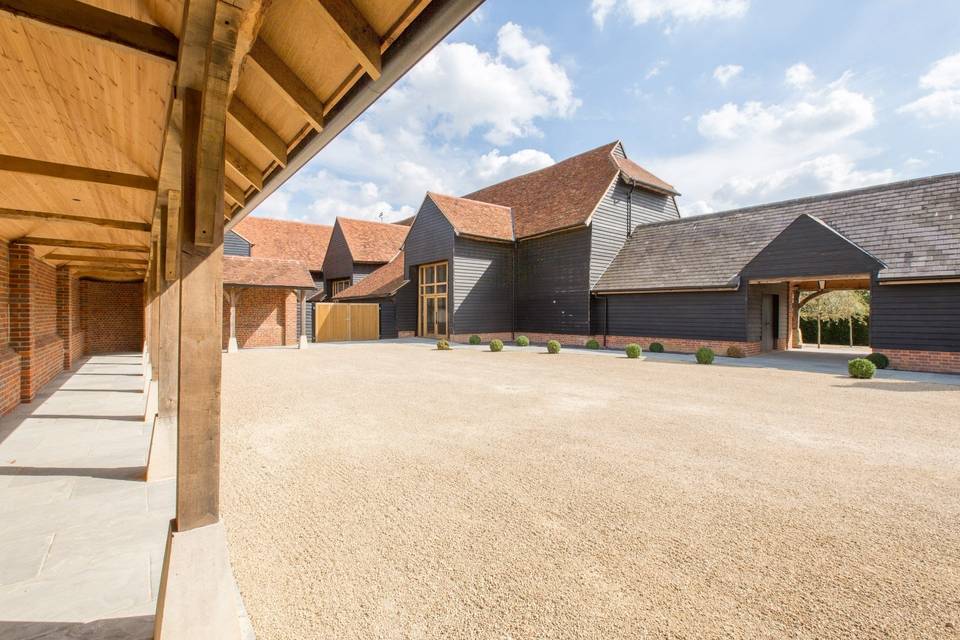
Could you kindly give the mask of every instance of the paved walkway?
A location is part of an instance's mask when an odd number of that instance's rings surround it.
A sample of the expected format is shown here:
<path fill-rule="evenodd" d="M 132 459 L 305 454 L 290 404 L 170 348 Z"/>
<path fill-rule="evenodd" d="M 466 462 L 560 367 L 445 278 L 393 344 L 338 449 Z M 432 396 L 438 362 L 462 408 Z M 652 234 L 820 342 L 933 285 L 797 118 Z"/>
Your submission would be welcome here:
<path fill-rule="evenodd" d="M 107 638 L 152 639 L 153 621 L 168 524 L 174 513 L 174 481 L 147 484 L 142 480 L 151 425 L 143 423 L 144 397 L 140 354 L 91 356 L 75 372 L 66 372 L 47 386 L 33 403 L 22 405 L 0 420 L 0 639 Z"/>

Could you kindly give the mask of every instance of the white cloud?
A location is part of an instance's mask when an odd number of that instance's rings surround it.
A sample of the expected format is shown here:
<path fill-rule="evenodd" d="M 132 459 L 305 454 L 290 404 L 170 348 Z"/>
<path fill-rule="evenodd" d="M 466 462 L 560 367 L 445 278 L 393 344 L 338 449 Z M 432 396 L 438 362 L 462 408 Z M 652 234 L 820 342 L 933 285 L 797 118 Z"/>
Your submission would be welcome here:
<path fill-rule="evenodd" d="M 919 79 L 919 86 L 924 89 L 932 90 L 928 94 L 899 108 L 898 112 L 911 114 L 923 119 L 932 120 L 960 119 L 960 52 L 941 59 L 934 63 L 930 70 Z"/>
<path fill-rule="evenodd" d="M 733 79 L 742 73 L 744 66 L 732 64 L 722 65 L 716 67 L 713 72 L 713 76 L 720 84 L 725 86 Z"/>
<path fill-rule="evenodd" d="M 693 22 L 709 19 L 729 19 L 743 16 L 749 8 L 749 0 L 592 0 L 591 7 L 592 16 L 596 25 L 602 28 L 608 18 L 614 11 L 625 14 L 637 25 L 653 21 L 661 21 L 670 23 Z"/>
<path fill-rule="evenodd" d="M 679 156 L 649 160 L 646 164 L 654 173 L 676 185 L 685 196 L 679 202 L 686 216 L 781 199 L 858 187 L 888 181 L 898 176 L 892 169 L 867 170 L 858 165 L 877 153 L 858 139 L 857 135 L 875 125 L 876 117 L 872 98 L 847 86 L 852 76 L 847 74 L 822 88 L 811 88 L 782 103 L 745 102 L 729 103 L 701 115 L 698 121 L 698 129 L 705 142 L 699 150 Z"/>
<path fill-rule="evenodd" d="M 659 75 L 668 63 L 664 60 L 658 60 L 648 71 L 644 77 L 647 81 Z"/>
<path fill-rule="evenodd" d="M 802 62 L 793 65 L 786 70 L 785 75 L 785 83 L 796 88 L 803 88 L 811 84 L 815 79 L 815 75 L 811 68 Z"/>
<path fill-rule="evenodd" d="M 338 215 L 376 219 L 381 210 L 388 221 L 414 213 L 427 190 L 460 195 L 490 183 L 553 164 L 551 156 L 520 141 L 541 137 L 539 122 L 570 117 L 580 105 L 565 68 L 553 60 L 550 48 L 530 40 L 518 25 L 509 22 L 499 30 L 495 52 L 486 52 L 466 43 L 442 43 L 405 77 L 278 192 L 272 195 L 257 211 L 266 214 L 329 223 Z"/>

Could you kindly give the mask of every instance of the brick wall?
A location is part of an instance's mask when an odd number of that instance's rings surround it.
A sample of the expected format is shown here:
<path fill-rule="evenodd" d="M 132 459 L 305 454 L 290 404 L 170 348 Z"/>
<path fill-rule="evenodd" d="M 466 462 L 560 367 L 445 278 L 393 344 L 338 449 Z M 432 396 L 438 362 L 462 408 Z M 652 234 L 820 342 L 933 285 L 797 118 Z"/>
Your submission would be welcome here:
<path fill-rule="evenodd" d="M 10 347 L 9 279 L 9 246 L 7 242 L 0 240 L 0 415 L 7 413 L 19 404 L 20 396 L 21 367 L 19 354 Z"/>
<path fill-rule="evenodd" d="M 79 284 L 81 329 L 84 333 L 85 353 L 141 352 L 144 339 L 143 283 L 102 282 L 82 279 Z"/>
<path fill-rule="evenodd" d="M 57 276 L 54 268 L 36 258 L 32 247 L 15 244 L 9 247 L 9 277 L 10 345 L 20 355 L 21 371 L 20 400 L 24 402 L 31 401 L 40 389 L 63 370 L 64 354 L 63 341 L 57 333 Z"/>
<path fill-rule="evenodd" d="M 483 343 L 486 343 L 494 339 L 499 339 L 505 343 L 511 342 L 514 338 L 514 334 L 510 332 L 495 332 L 493 333 L 467 334 L 455 334 L 450 336 L 450 341 L 461 343 L 469 343 L 469 338 L 473 335 L 479 335 Z"/>
<path fill-rule="evenodd" d="M 949 373 L 960 374 L 960 352 L 925 351 L 917 350 L 896 350 L 884 349 L 879 351 L 889 358 L 891 369 L 937 373 Z"/>
<path fill-rule="evenodd" d="M 556 340 L 565 346 L 584 346 L 588 340 L 595 339 L 603 346 L 610 348 L 622 348 L 631 343 L 639 344 L 645 352 L 649 349 L 649 345 L 654 342 L 658 342 L 664 345 L 665 351 L 679 353 L 693 353 L 703 346 L 711 349 L 718 355 L 725 355 L 729 347 L 734 346 L 740 347 L 747 356 L 761 354 L 761 342 L 712 340 L 708 339 L 691 339 L 656 337 L 620 336 L 586 335 L 558 334 L 516 331 L 515 335 L 526 335 L 532 343 L 543 344 L 550 340 Z"/>
<path fill-rule="evenodd" d="M 85 352 L 85 335 L 81 325 L 80 284 L 78 277 L 73 273 L 69 267 L 59 267 L 57 271 L 57 332 L 63 340 L 64 348 L 63 368 L 68 370 L 73 368 Z"/>
<path fill-rule="evenodd" d="M 292 346 L 298 344 L 297 327 L 297 306 L 296 295 L 292 290 L 254 287 L 241 290 L 238 297 L 236 312 L 236 335 L 239 348 L 282 346 Z M 225 300 L 223 306 L 222 345 L 226 350 L 229 339 L 229 301 Z"/>

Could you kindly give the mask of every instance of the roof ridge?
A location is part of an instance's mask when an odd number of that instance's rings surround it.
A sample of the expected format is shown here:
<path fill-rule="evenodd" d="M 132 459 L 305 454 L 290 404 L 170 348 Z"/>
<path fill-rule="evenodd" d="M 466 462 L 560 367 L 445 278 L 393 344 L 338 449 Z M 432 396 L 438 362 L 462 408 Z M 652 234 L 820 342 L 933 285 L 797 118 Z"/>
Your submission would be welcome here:
<path fill-rule="evenodd" d="M 250 214 L 234 226 L 238 226 L 243 222 L 250 219 L 263 220 L 274 222 L 289 223 L 320 227 L 332 227 L 333 225 L 321 223 L 317 223 L 298 220 L 292 220 L 284 218 L 279 218 L 275 217 Z"/>
<path fill-rule="evenodd" d="M 356 218 L 344 216 L 336 216 L 335 220 L 337 221 L 344 220 L 352 222 L 357 222 L 391 226 L 398 227 L 406 228 L 406 225 L 402 225 L 397 223 L 389 222 L 384 222 L 375 220 L 371 220 L 363 218 Z"/>
<path fill-rule="evenodd" d="M 873 192 L 880 192 L 904 187 L 931 183 L 952 178 L 960 178 L 960 172 L 945 173 L 885 183 L 815 195 L 799 197 L 704 214 L 698 214 L 665 221 L 637 225 L 634 230 L 641 227 L 645 229 L 705 220 L 709 220 L 746 213 L 769 208 L 806 203 L 819 202 Z"/>
<path fill-rule="evenodd" d="M 253 260 L 260 261 L 283 262 L 305 264 L 305 261 L 292 258 L 282 258 L 268 257 L 254 256 L 232 255 L 225 254 L 224 257 L 235 259 Z"/>
<path fill-rule="evenodd" d="M 462 196 L 455 196 L 432 191 L 427 191 L 427 196 L 438 196 L 442 198 L 448 198 L 456 200 L 463 200 L 485 206 L 498 208 L 512 211 L 512 207 L 491 203 Z"/>

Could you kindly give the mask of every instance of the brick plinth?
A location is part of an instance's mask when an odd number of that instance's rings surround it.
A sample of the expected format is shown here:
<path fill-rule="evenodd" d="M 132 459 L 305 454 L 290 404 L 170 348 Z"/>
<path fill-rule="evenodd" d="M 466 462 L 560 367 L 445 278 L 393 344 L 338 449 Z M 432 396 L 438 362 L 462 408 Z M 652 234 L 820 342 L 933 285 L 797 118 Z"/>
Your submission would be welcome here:
<path fill-rule="evenodd" d="M 533 344 L 544 344 L 551 340 L 555 340 L 559 342 L 564 346 L 584 346 L 588 340 L 595 339 L 603 345 L 603 336 L 571 334 L 564 334 L 533 332 L 518 331 L 513 334 L 517 336 L 526 336 Z"/>
<path fill-rule="evenodd" d="M 759 355 L 762 350 L 761 342 L 732 341 L 701 339 L 662 338 L 652 337 L 620 336 L 606 336 L 606 347 L 622 348 L 631 343 L 639 344 L 644 351 L 649 350 L 650 343 L 657 342 L 662 344 L 666 352 L 683 353 L 695 353 L 699 348 L 704 347 L 710 348 L 716 354 L 722 356 L 726 355 L 728 348 L 734 346 L 741 348 L 747 356 Z M 598 340 L 603 344 L 603 337 Z"/>
<path fill-rule="evenodd" d="M 469 339 L 472 335 L 476 335 L 480 336 L 482 342 L 486 343 L 494 339 L 498 339 L 505 343 L 512 341 L 514 338 L 514 334 L 510 332 L 496 332 L 492 333 L 468 334 L 455 334 L 450 336 L 450 341 L 458 343 L 469 343 Z"/>
<path fill-rule="evenodd" d="M 411 338 L 416 336 L 416 335 L 415 331 L 398 331 L 398 337 L 401 338 Z"/>
<path fill-rule="evenodd" d="M 947 373 L 960 374 L 960 352 L 925 351 L 917 350 L 899 350 L 883 349 L 879 351 L 889 358 L 891 369 L 936 373 Z"/>

